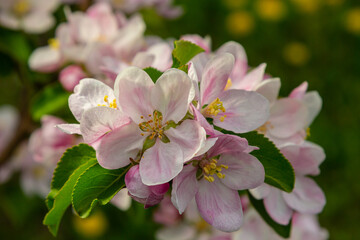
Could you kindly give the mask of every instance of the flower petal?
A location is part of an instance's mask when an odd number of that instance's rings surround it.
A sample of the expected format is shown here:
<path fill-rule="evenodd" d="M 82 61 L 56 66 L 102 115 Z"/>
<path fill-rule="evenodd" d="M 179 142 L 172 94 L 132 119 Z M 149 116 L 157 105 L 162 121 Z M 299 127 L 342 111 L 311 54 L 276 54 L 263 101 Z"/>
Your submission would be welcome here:
<path fill-rule="evenodd" d="M 316 175 L 320 173 L 319 165 L 325 160 L 325 154 L 323 148 L 313 143 L 306 141 L 300 145 L 296 144 L 289 144 L 284 146 L 280 148 L 281 152 L 290 162 L 293 167 L 296 174 L 303 175 L 311 174 L 312 175 Z"/>
<path fill-rule="evenodd" d="M 54 49 L 48 46 L 43 46 L 45 47 L 40 47 L 34 50 L 29 59 L 29 65 L 31 69 L 36 71 L 43 72 L 52 72 L 57 70 L 62 65 L 64 61 L 63 57 L 61 53 L 58 49 Z"/>
<path fill-rule="evenodd" d="M 196 174 L 197 168 L 196 168 L 191 164 L 187 164 L 183 169 L 173 180 L 172 185 L 171 200 L 173 204 L 178 210 L 181 215 L 185 210 L 190 201 L 194 198 L 198 190 L 198 182 L 196 178 Z"/>
<path fill-rule="evenodd" d="M 270 135 L 274 135 L 275 137 L 286 138 L 291 136 L 300 130 L 305 129 L 306 125 L 307 114 L 307 110 L 304 104 L 300 101 L 296 99 L 287 98 L 283 98 L 276 101 L 272 106 L 270 110 L 270 116 L 269 121 L 272 125 L 267 129 Z"/>
<path fill-rule="evenodd" d="M 175 128 L 171 128 L 165 131 L 166 136 L 169 138 L 170 142 L 175 144 L 182 150 L 184 162 L 185 162 L 193 158 L 194 156 L 200 149 L 203 145 L 206 138 L 206 132 L 196 121 L 192 120 L 186 120 L 179 125 Z"/>
<path fill-rule="evenodd" d="M 250 92 L 242 90 L 231 89 L 226 91 L 218 97 L 223 103 L 223 105 L 226 109 L 225 113 L 221 112 L 214 119 L 214 125 L 218 126 L 227 130 L 233 131 L 237 133 L 242 133 L 251 131 L 259 127 L 265 123 L 269 116 L 269 103 L 267 99 L 261 95 L 255 92 Z M 223 121 L 219 120 L 226 115 Z"/>
<path fill-rule="evenodd" d="M 308 83 L 305 81 L 292 91 L 289 95 L 290 98 L 295 98 L 301 100 L 303 99 L 308 87 Z"/>
<path fill-rule="evenodd" d="M 253 188 L 257 187 L 263 183 L 264 183 L 265 174 L 263 166 L 258 159 L 251 155 L 246 153 L 238 152 L 237 153 L 225 154 L 221 155 L 218 161 L 219 164 L 223 164 L 229 167 L 221 171 L 226 177 L 220 180 L 223 184 L 230 188 L 234 190 L 241 190 Z"/>
<path fill-rule="evenodd" d="M 318 92 L 316 91 L 313 91 L 306 93 L 303 100 L 304 100 L 304 104 L 306 105 L 308 112 L 306 122 L 306 126 L 310 126 L 310 125 L 319 113 L 322 107 L 322 100 Z"/>
<path fill-rule="evenodd" d="M 68 134 L 77 134 L 81 135 L 80 126 L 80 124 L 59 124 L 55 126 L 64 132 Z"/>
<path fill-rule="evenodd" d="M 176 144 L 171 142 L 169 143 L 163 143 L 161 140 L 157 139 L 154 146 L 146 150 L 140 162 L 140 173 L 143 183 L 150 186 L 164 183 L 168 182 L 172 179 L 182 170 L 183 166 L 183 154 L 181 148 Z"/>
<path fill-rule="evenodd" d="M 227 53 L 223 53 L 217 55 L 208 61 L 205 67 L 203 72 L 202 77 L 200 84 L 200 101 L 202 106 L 210 103 L 219 96 L 219 94 L 223 92 L 227 83 L 230 74 L 234 66 L 234 58 L 231 54 Z"/>
<path fill-rule="evenodd" d="M 172 120 L 176 123 L 182 119 L 186 114 L 189 108 L 189 104 L 193 100 L 188 98 L 191 90 L 193 86 L 192 82 L 188 75 L 182 71 L 177 69 L 170 69 L 161 75 L 157 81 L 151 95 L 151 100 L 155 109 L 159 111 L 163 114 L 163 121 L 167 121 Z"/>
<path fill-rule="evenodd" d="M 130 116 L 135 123 L 139 123 L 142 122 L 141 116 L 148 116 L 149 114 L 153 114 L 154 109 L 151 104 L 151 89 L 155 86 L 151 79 L 146 72 L 136 67 L 130 67 L 123 70 L 117 77 L 115 81 L 114 89 L 115 95 L 121 108 L 126 115 Z"/>
<path fill-rule="evenodd" d="M 221 154 L 232 153 L 237 152 L 241 152 L 245 151 L 248 147 L 248 141 L 244 138 L 238 137 L 240 136 L 225 134 L 221 134 L 216 136 L 218 138 L 216 142 L 213 147 L 209 150 L 207 154 L 209 158 L 211 158 Z"/>
<path fill-rule="evenodd" d="M 267 79 L 263 81 L 256 87 L 255 91 L 259 93 L 268 99 L 270 103 L 274 103 L 278 97 L 281 84 L 280 79 L 278 78 L 273 78 L 271 79 Z"/>
<path fill-rule="evenodd" d="M 206 221 L 214 227 L 222 231 L 227 232 L 231 232 L 235 231 L 239 229 L 242 223 L 243 214 L 242 209 L 240 198 L 238 192 L 234 190 L 230 189 L 217 180 L 211 183 L 204 180 L 199 181 L 199 190 L 195 197 L 196 201 L 200 214 L 204 219 Z"/>
<path fill-rule="evenodd" d="M 266 65 L 265 63 L 261 64 L 257 67 L 244 76 L 236 85 L 234 82 L 234 86 L 231 87 L 234 89 L 241 89 L 251 91 L 249 90 L 254 90 L 259 83 L 263 80 L 265 71 Z"/>
<path fill-rule="evenodd" d="M 96 152 L 97 158 L 100 165 L 105 168 L 110 169 L 117 169 L 125 166 L 129 164 L 130 162 L 129 158 L 135 158 L 138 153 L 143 147 L 144 137 L 140 135 L 142 133 L 138 126 L 134 123 L 130 123 L 114 130 L 102 137 Z"/>
<path fill-rule="evenodd" d="M 86 78 L 81 80 L 79 84 L 74 88 L 74 93 L 70 95 L 69 100 L 69 107 L 73 114 L 76 119 L 80 122 L 82 117 L 83 112 L 88 109 L 101 105 L 106 104 L 103 97 L 108 96 L 108 101 L 111 102 L 115 99 L 115 96 L 112 89 L 108 86 L 98 80 L 89 78 Z"/>
<path fill-rule="evenodd" d="M 275 188 L 271 187 L 271 190 L 269 194 L 265 199 L 264 197 L 264 205 L 266 210 L 272 219 L 278 223 L 283 225 L 287 225 L 292 217 L 293 211 L 287 204 L 284 199 L 281 191 Z"/>
<path fill-rule="evenodd" d="M 131 120 L 126 116 L 119 111 L 108 107 L 96 107 L 89 109 L 84 112 L 80 124 L 80 129 L 85 142 L 90 144 L 96 141 L 104 135 L 111 131 L 124 125 L 129 124 Z"/>
<path fill-rule="evenodd" d="M 139 165 L 134 165 L 136 166 L 131 167 L 125 176 L 125 181 L 126 187 L 131 195 L 136 197 L 139 198 L 146 198 L 151 194 L 151 190 L 148 186 L 144 185 L 141 179 L 139 171 Z"/>
<path fill-rule="evenodd" d="M 262 199 L 266 197 L 270 194 L 271 190 L 271 187 L 267 184 L 264 183 L 259 186 L 253 189 L 251 189 L 249 190 L 254 197 L 258 200 Z"/>
<path fill-rule="evenodd" d="M 283 192 L 283 196 L 287 204 L 292 208 L 297 211 L 302 213 L 306 213 L 317 214 L 321 212 L 326 202 L 324 194 L 320 187 L 316 183 L 314 180 L 308 177 L 296 176 L 295 186 L 292 193 L 287 193 Z"/>

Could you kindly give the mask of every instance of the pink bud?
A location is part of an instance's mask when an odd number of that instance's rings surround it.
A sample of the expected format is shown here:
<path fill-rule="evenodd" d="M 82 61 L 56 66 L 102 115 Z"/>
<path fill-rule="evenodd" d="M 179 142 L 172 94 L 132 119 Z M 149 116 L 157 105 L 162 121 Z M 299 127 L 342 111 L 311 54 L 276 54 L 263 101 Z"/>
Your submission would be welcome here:
<path fill-rule="evenodd" d="M 64 88 L 68 91 L 72 92 L 75 86 L 78 84 L 81 79 L 86 77 L 86 75 L 85 73 L 80 66 L 76 65 L 71 65 L 65 68 L 61 71 L 59 76 L 59 80 Z"/>

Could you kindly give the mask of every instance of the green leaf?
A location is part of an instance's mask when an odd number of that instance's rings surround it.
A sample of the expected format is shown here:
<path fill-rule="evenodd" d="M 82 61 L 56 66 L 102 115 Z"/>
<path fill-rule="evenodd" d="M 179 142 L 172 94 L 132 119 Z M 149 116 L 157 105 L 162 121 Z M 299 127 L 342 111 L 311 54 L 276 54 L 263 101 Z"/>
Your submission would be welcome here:
<path fill-rule="evenodd" d="M 27 63 L 28 57 L 30 56 L 31 50 L 28 42 L 24 36 L 24 35 L 18 32 L 7 31 L 2 29 L 0 31 L 1 38 L 0 39 L 0 51 L 1 51 L 8 54 L 9 55 L 15 60 L 20 63 Z"/>
<path fill-rule="evenodd" d="M 272 219 L 268 214 L 265 208 L 262 200 L 258 200 L 253 197 L 250 192 L 248 192 L 249 200 L 256 210 L 268 225 L 272 228 L 281 236 L 285 238 L 287 238 L 290 236 L 291 228 L 291 220 L 288 225 L 283 225 L 279 224 Z"/>
<path fill-rule="evenodd" d="M 291 192 L 293 190 L 295 181 L 295 176 L 293 168 L 289 161 L 288 161 L 275 145 L 275 144 L 263 135 L 258 133 L 254 131 L 247 133 L 242 134 L 238 134 L 228 131 L 222 129 L 222 133 L 237 135 L 247 139 L 249 144 L 250 145 L 259 147 L 259 150 L 255 150 L 250 153 L 254 156 L 261 162 L 264 167 L 265 173 L 265 183 L 266 183 L 287 192 Z"/>
<path fill-rule="evenodd" d="M 34 120 L 36 121 L 40 120 L 43 115 L 49 114 L 53 114 L 58 111 L 68 107 L 68 99 L 71 93 L 66 92 L 62 87 L 60 83 L 58 83 L 46 87 L 46 88 L 37 94 L 32 100 L 30 111 Z"/>
<path fill-rule="evenodd" d="M 148 67 L 143 69 L 150 77 L 154 83 L 156 82 L 159 77 L 164 73 L 152 67 Z"/>
<path fill-rule="evenodd" d="M 131 166 L 125 168 L 113 170 L 106 169 L 102 168 L 99 164 L 97 164 L 87 169 L 78 179 L 73 191 L 72 200 L 73 207 L 80 217 L 84 218 L 88 216 L 91 212 L 94 207 L 98 204 L 104 205 L 108 203 L 119 190 L 125 187 L 124 177 L 127 172 Z"/>
<path fill-rule="evenodd" d="M 44 219 L 43 224 L 48 226 L 50 232 L 55 236 L 56 236 L 62 216 L 71 203 L 72 192 L 78 178 L 88 168 L 98 163 L 97 162 L 94 149 L 84 143 L 69 149 L 64 153 L 55 170 L 51 186 L 51 190 L 47 198 L 46 203 L 49 210 Z"/>
<path fill-rule="evenodd" d="M 173 60 L 173 64 L 172 67 L 175 68 L 179 68 L 187 64 L 193 57 L 202 52 L 204 52 L 204 49 L 203 49 L 197 45 L 185 40 L 179 40 L 174 42 L 174 49 L 172 53 Z"/>

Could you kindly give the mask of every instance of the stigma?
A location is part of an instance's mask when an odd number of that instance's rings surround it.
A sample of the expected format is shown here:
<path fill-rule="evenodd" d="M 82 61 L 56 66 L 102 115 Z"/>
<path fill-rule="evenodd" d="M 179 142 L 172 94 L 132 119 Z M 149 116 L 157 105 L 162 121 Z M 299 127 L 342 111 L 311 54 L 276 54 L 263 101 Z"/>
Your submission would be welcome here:
<path fill-rule="evenodd" d="M 152 139 L 157 137 L 160 139 L 161 139 L 165 136 L 164 135 L 165 128 L 169 122 L 162 123 L 163 117 L 160 111 L 155 110 L 152 116 L 150 113 L 147 117 L 150 120 L 142 122 L 139 124 L 139 128 L 144 132 L 146 132 L 150 133 L 150 137 L 148 138 Z M 145 119 L 144 115 L 139 118 L 144 119 Z M 141 133 L 142 136 L 144 136 L 144 133 Z"/>
<path fill-rule="evenodd" d="M 225 113 L 226 110 L 224 106 L 223 107 L 223 102 L 218 98 L 215 99 L 215 100 L 204 109 L 203 109 L 202 113 L 211 117 L 216 117 L 220 112 Z M 227 116 L 225 115 L 223 115 L 219 118 L 221 122 L 223 122 Z"/>
<path fill-rule="evenodd" d="M 214 182 L 215 180 L 214 176 L 216 176 L 220 179 L 224 179 L 225 178 L 225 174 L 221 173 L 222 169 L 228 169 L 228 166 L 223 164 L 221 164 L 219 165 L 216 159 L 212 159 L 211 161 L 207 163 L 202 167 L 204 176 L 204 179 L 210 182 Z"/>
<path fill-rule="evenodd" d="M 104 99 L 105 104 L 98 104 L 98 106 L 104 106 L 109 107 L 115 109 L 117 109 L 117 105 L 115 97 L 110 103 L 108 95 L 105 95 L 103 101 Z"/>

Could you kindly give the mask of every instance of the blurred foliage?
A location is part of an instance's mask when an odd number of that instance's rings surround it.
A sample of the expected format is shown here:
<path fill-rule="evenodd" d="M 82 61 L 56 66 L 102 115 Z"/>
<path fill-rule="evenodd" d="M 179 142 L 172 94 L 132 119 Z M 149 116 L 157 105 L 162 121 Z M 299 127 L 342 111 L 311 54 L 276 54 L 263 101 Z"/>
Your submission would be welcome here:
<path fill-rule="evenodd" d="M 282 82 L 281 94 L 285 96 L 295 87 L 304 81 L 308 81 L 310 90 L 317 90 L 323 98 L 323 109 L 312 125 L 310 140 L 322 146 L 328 157 L 321 167 L 322 173 L 316 179 L 325 192 L 328 204 L 320 215 L 320 224 L 329 230 L 331 239 L 355 239 L 360 233 L 358 226 L 360 219 L 360 187 L 358 173 L 360 166 L 360 104 L 360 17 L 360 5 L 359 1 L 329 0 L 227 0 L 222 1 L 208 0 L 179 0 L 175 2 L 184 7 L 185 15 L 176 20 L 170 21 L 156 15 L 155 11 L 148 9 L 142 11 L 147 27 L 147 34 L 178 38 L 184 34 L 198 34 L 211 37 L 213 51 L 226 41 L 233 40 L 240 42 L 246 50 L 250 66 L 256 66 L 263 62 L 267 63 L 267 73 L 281 78 Z M 37 46 L 45 45 L 54 33 L 54 29 L 42 35 L 29 35 L 0 28 L 0 104 L 12 104 L 20 109 L 23 101 L 28 101 L 48 83 L 57 81 L 56 74 L 47 75 L 30 72 L 26 64 L 26 59 L 31 51 Z M 134 203 L 129 211 L 123 212 L 110 205 L 99 208 L 96 219 L 98 228 L 91 236 L 85 234 L 81 224 L 68 209 L 64 217 L 58 239 L 152 239 L 156 226 L 151 220 L 151 210 L 144 210 L 141 205 Z M 51 235 L 41 223 L 47 209 L 41 198 L 25 196 L 20 189 L 19 176 L 15 175 L 7 184 L 0 185 L 0 239 L 52 239 Z M 65 21 L 62 7 L 55 14 L 59 22 Z M 24 88 L 29 89 L 29 95 L 25 99 L 21 92 Z M 95 235 L 102 231 L 104 235 Z"/>

